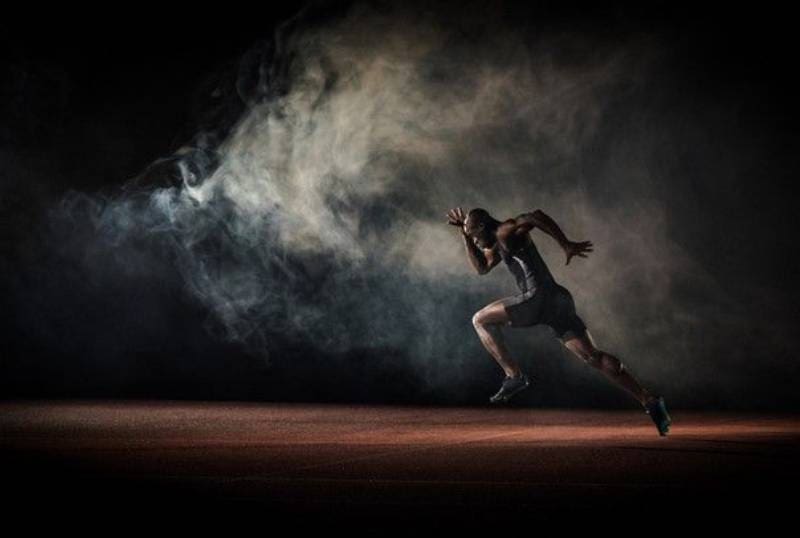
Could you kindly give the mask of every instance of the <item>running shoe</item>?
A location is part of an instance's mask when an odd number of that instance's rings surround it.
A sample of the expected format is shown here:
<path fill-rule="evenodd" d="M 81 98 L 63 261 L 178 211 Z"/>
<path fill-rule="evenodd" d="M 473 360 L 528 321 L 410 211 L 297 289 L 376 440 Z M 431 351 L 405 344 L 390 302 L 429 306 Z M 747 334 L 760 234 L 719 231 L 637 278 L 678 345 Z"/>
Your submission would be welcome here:
<path fill-rule="evenodd" d="M 645 411 L 651 418 L 655 424 L 661 436 L 665 436 L 668 434 L 671 423 L 671 419 L 667 411 L 664 397 L 660 396 L 645 405 Z"/>
<path fill-rule="evenodd" d="M 530 381 L 527 375 L 523 374 L 516 377 L 512 377 L 506 376 L 499 391 L 490 398 L 490 402 L 494 404 L 508 402 L 511 398 L 513 396 L 526 388 L 530 385 Z"/>

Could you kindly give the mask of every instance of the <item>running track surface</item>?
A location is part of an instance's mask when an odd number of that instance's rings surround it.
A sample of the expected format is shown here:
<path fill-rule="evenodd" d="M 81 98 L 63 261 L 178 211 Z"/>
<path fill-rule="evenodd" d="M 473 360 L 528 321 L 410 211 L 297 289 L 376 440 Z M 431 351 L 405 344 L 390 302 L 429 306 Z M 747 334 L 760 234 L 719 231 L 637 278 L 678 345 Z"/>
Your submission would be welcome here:
<path fill-rule="evenodd" d="M 660 526 L 660 522 L 701 518 L 717 529 L 722 523 L 790 521 L 797 513 L 800 443 L 800 414 L 720 413 L 672 410 L 673 425 L 669 437 L 660 438 L 648 417 L 638 409 L 623 411 L 555 410 L 520 408 L 452 408 L 316 404 L 94 401 L 86 402 L 0 402 L 0 450 L 5 490 L 15 492 L 3 502 L 8 515 L 85 513 L 126 515 L 136 506 L 137 519 L 150 516 L 195 517 L 213 508 L 216 514 L 257 514 L 265 523 L 280 520 L 295 525 L 343 525 L 376 532 L 409 524 L 429 529 L 491 528 L 500 533 L 505 521 L 568 524 L 592 521 L 612 521 Z"/>

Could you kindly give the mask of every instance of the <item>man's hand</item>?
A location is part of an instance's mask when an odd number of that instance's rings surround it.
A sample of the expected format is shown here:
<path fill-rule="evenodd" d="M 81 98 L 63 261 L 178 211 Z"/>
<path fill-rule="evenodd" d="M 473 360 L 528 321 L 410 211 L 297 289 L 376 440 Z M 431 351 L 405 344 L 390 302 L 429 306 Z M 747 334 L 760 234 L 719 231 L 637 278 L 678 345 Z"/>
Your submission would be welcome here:
<path fill-rule="evenodd" d="M 448 220 L 448 224 L 456 226 L 463 227 L 465 219 L 466 218 L 463 211 L 461 207 L 456 208 L 452 209 L 447 213 Z"/>
<path fill-rule="evenodd" d="M 566 241 L 563 246 L 566 256 L 566 261 L 565 265 L 569 264 L 571 258 L 576 255 L 582 257 L 587 257 L 585 252 L 592 252 L 592 243 L 589 241 L 578 242 Z"/>

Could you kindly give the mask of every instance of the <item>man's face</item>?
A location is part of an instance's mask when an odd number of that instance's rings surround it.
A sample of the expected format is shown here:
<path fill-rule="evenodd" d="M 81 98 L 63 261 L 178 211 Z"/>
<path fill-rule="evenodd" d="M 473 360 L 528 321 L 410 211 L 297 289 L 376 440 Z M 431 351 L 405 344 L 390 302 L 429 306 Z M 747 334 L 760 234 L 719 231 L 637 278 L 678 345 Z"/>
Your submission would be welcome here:
<path fill-rule="evenodd" d="M 493 235 L 487 230 L 485 228 L 483 224 L 472 223 L 468 218 L 464 225 L 464 230 L 466 234 L 470 236 L 478 247 L 484 249 L 490 248 L 494 245 L 495 239 Z"/>

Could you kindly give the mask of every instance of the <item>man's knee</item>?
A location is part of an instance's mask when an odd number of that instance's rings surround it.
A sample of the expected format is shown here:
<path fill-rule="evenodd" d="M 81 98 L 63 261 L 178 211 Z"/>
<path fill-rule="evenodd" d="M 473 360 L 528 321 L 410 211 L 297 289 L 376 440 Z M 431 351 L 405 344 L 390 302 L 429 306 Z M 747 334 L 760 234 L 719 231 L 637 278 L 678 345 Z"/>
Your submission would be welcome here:
<path fill-rule="evenodd" d="M 498 335 L 500 327 L 496 320 L 492 319 L 492 316 L 482 310 L 475 313 L 472 318 L 472 323 L 476 330 L 488 332 L 495 336 Z"/>
<path fill-rule="evenodd" d="M 481 311 L 477 311 L 472 317 L 472 323 L 475 328 L 478 329 L 482 328 L 484 325 L 484 319 L 483 312 Z"/>
<path fill-rule="evenodd" d="M 602 367 L 602 351 L 595 349 L 591 349 L 581 354 L 581 358 L 589 365 L 598 369 Z"/>

